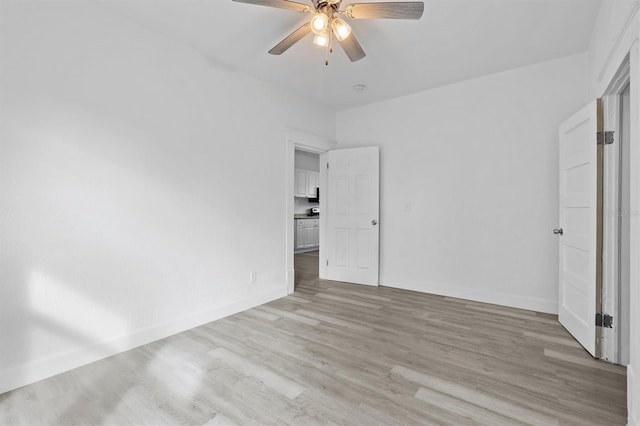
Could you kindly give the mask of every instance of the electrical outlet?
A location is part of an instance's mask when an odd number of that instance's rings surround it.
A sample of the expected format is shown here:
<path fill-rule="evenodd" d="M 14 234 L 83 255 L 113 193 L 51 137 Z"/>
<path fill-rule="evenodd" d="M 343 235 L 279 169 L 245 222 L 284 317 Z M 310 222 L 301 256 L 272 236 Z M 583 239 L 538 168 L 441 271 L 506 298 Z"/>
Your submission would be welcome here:
<path fill-rule="evenodd" d="M 251 272 L 250 273 L 250 283 L 254 284 L 255 283 L 257 282 L 257 272 L 253 271 Z"/>

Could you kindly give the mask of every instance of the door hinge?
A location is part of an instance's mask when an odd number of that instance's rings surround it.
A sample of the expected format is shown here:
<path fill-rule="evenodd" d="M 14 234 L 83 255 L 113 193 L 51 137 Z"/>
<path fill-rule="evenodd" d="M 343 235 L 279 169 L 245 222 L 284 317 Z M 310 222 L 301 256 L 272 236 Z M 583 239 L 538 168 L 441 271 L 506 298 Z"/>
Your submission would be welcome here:
<path fill-rule="evenodd" d="M 607 328 L 612 328 L 613 326 L 613 317 L 607 314 L 600 313 L 596 313 L 596 320 L 595 322 L 596 326 Z"/>
<path fill-rule="evenodd" d="M 597 132 L 597 144 L 605 144 L 605 145 L 609 144 L 613 144 L 614 140 L 614 131 L 606 131 L 604 132 Z"/>
<path fill-rule="evenodd" d="M 328 171 L 329 168 L 329 163 L 326 163 L 326 167 Z"/>
<path fill-rule="evenodd" d="M 326 260 L 326 264 L 328 267 L 329 263 L 328 260 Z"/>

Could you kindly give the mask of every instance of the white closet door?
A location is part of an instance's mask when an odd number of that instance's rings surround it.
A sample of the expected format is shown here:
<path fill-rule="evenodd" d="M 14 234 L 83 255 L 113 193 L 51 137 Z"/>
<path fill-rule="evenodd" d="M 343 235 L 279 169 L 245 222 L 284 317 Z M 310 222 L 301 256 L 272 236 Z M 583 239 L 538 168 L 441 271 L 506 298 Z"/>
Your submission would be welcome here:
<path fill-rule="evenodd" d="M 559 142 L 559 210 L 560 227 L 557 231 L 559 240 L 559 321 L 591 355 L 596 356 L 596 328 L 595 321 L 598 285 L 596 278 L 597 270 L 597 224 L 598 220 L 597 193 L 598 188 L 597 159 L 597 118 L 598 102 L 594 101 L 575 114 L 560 126 Z"/>

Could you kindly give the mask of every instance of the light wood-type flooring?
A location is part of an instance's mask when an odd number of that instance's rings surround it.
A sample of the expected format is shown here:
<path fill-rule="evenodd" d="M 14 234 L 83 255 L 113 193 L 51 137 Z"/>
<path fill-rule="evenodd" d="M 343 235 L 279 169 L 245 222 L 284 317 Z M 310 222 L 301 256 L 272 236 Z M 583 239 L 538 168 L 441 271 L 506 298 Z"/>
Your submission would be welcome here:
<path fill-rule="evenodd" d="M 35 425 L 42 424 L 77 425 L 102 424 L 125 425 L 328 424 L 373 425 L 473 424 L 502 425 L 522 424 L 623 425 L 626 420 L 626 369 L 592 359 L 550 315 L 383 287 L 377 288 L 319 280 L 317 276 L 317 252 L 296 255 L 296 291 L 293 295 L 205 325 L 4 394 L 0 396 L 0 425 Z"/>

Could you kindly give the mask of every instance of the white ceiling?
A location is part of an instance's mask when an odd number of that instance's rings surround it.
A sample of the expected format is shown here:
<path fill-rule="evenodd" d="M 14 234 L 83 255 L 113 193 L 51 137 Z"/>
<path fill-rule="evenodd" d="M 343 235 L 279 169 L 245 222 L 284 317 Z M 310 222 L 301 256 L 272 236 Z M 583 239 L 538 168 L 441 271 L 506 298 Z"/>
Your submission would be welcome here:
<path fill-rule="evenodd" d="M 324 65 L 325 50 L 312 44 L 312 39 L 309 35 L 279 57 L 266 52 L 302 24 L 309 15 L 278 9 L 235 2 L 228 0 L 93 0 L 100 6 L 195 49 L 215 63 L 245 72 L 336 109 L 343 109 L 523 66 L 586 51 L 590 33 L 602 0 L 425 0 L 425 12 L 421 20 L 349 20 L 354 32 L 368 56 L 352 64 L 338 45 L 330 56 L 328 66 Z M 360 93 L 353 90 L 355 84 L 366 84 L 366 89 Z M 344 0 L 344 6 L 356 1 Z"/>

